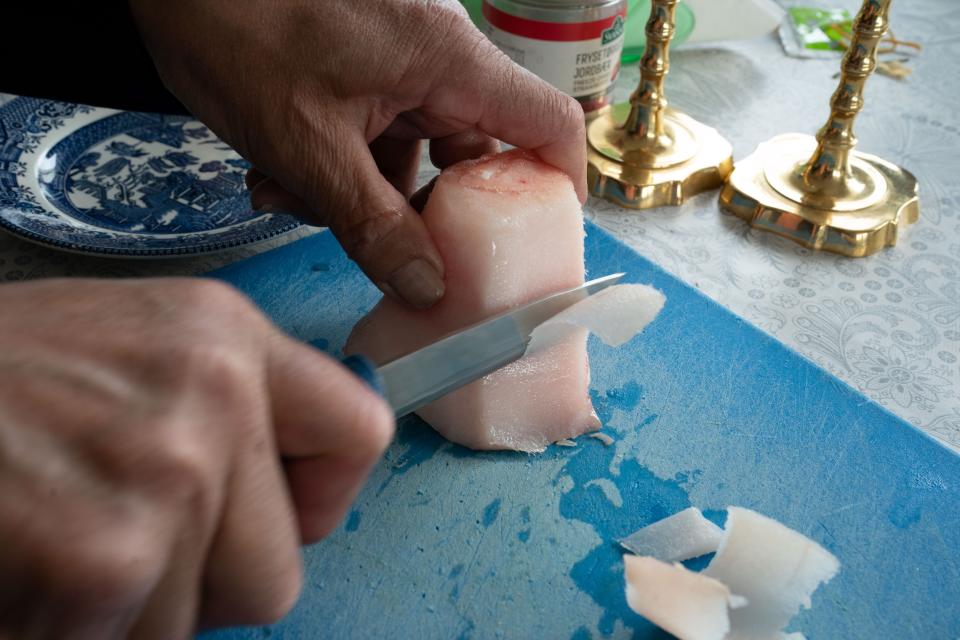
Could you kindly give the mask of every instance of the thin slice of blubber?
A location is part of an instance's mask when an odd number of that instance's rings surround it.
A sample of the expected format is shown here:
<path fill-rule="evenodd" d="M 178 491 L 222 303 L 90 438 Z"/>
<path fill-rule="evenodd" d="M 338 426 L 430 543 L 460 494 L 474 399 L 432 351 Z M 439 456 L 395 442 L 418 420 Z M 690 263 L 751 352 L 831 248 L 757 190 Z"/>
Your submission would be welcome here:
<path fill-rule="evenodd" d="M 745 599 L 731 593 L 730 589 L 720 581 L 688 570 L 679 564 L 668 564 L 651 557 L 625 555 L 626 598 L 631 609 L 681 640 L 725 640 L 730 629 L 729 610 L 748 605 Z"/>
<path fill-rule="evenodd" d="M 716 555 L 703 573 L 722 582 L 734 592 L 748 598 L 750 605 L 734 612 L 731 617 L 731 637 L 740 640 L 767 640 L 777 636 L 801 607 L 811 608 L 811 594 L 821 585 L 829 581 L 839 570 L 840 564 L 836 557 L 812 540 L 772 519 L 750 510 L 737 507 L 729 507 L 725 531 Z"/>
<path fill-rule="evenodd" d="M 589 434 L 589 437 L 601 441 L 605 446 L 609 446 L 614 443 L 614 439 L 606 433 L 600 432 L 596 432 Z"/>
<path fill-rule="evenodd" d="M 723 536 L 723 529 L 704 517 L 701 511 L 695 507 L 690 507 L 641 529 L 620 541 L 621 546 L 639 555 L 651 556 L 665 562 L 678 562 L 716 551 Z"/>
<path fill-rule="evenodd" d="M 657 316 L 664 305 L 666 298 L 661 292 L 649 286 L 640 284 L 626 284 L 612 286 L 571 306 L 539 326 L 533 331 L 527 353 L 531 354 L 555 344 L 576 328 L 585 328 L 598 336 L 607 345 L 617 347 L 625 343 L 638 334 Z"/>

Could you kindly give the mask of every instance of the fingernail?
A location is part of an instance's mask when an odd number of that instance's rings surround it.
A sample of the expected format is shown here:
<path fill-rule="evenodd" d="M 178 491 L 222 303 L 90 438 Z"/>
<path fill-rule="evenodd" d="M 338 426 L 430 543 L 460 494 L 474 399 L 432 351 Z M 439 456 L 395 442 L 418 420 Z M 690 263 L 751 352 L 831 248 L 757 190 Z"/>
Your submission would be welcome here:
<path fill-rule="evenodd" d="M 436 269 L 429 263 L 422 259 L 416 259 L 394 272 L 386 283 L 397 295 L 411 306 L 417 309 L 425 309 L 431 307 L 443 296 L 445 288 L 443 281 Z"/>

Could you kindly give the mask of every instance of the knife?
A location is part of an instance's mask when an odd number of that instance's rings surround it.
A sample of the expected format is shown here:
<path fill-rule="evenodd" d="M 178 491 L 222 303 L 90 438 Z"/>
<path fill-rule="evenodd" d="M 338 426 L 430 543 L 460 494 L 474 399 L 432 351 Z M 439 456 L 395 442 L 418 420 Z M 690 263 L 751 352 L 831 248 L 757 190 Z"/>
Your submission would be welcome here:
<path fill-rule="evenodd" d="M 593 280 L 577 287 L 556 293 L 498 315 L 446 336 L 427 346 L 377 367 L 363 355 L 353 355 L 343 360 L 343 364 L 386 398 L 398 418 L 408 414 L 440 397 L 461 387 L 522 357 L 525 353 L 534 329 L 567 308 L 618 282 L 625 274 L 619 273 Z"/>

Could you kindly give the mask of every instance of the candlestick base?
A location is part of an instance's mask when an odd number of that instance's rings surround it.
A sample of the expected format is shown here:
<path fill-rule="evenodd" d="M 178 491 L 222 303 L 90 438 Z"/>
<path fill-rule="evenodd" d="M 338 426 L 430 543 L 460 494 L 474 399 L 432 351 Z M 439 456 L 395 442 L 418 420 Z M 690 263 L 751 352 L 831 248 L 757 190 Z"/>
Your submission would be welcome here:
<path fill-rule="evenodd" d="M 798 134 L 785 134 L 761 144 L 751 156 L 737 163 L 720 194 L 720 205 L 729 212 L 749 222 L 752 226 L 784 236 L 809 248 L 855 257 L 868 256 L 887 246 L 895 246 L 900 227 L 917 221 L 919 214 L 918 184 L 916 178 L 907 170 L 875 156 L 853 151 L 850 160 L 851 171 L 846 180 L 834 185 L 833 189 L 816 191 L 805 182 L 803 173 L 818 144 L 814 137 Z"/>
<path fill-rule="evenodd" d="M 587 132 L 588 144 L 588 186 L 591 194 L 630 208 L 643 209 L 667 205 L 678 205 L 694 194 L 720 186 L 733 169 L 732 147 L 717 131 L 686 115 L 667 108 L 661 113 L 664 134 L 652 145 L 627 132 L 623 126 L 630 112 L 631 104 L 617 104 L 606 114 L 589 123 Z"/>

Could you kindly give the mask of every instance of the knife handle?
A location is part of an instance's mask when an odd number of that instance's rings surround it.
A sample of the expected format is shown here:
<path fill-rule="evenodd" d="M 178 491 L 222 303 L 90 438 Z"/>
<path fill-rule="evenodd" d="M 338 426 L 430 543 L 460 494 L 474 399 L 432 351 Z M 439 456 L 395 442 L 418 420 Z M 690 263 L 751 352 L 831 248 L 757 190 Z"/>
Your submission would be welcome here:
<path fill-rule="evenodd" d="M 351 355 L 341 361 L 341 363 L 380 395 L 385 397 L 385 388 L 381 377 L 374 363 L 367 358 L 361 355 Z"/>

